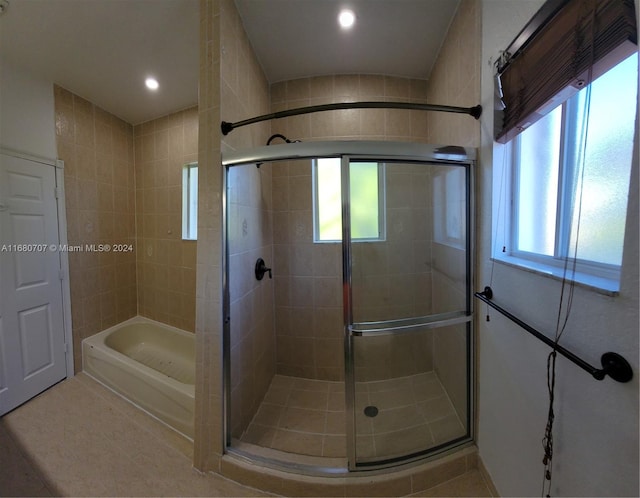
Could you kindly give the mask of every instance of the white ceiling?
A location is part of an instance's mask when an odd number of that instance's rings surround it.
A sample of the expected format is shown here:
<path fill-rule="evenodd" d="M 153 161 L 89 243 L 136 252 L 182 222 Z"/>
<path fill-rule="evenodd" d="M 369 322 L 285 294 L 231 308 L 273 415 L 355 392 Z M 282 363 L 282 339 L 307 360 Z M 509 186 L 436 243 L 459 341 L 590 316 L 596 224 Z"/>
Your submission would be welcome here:
<path fill-rule="evenodd" d="M 0 57 L 10 63 L 68 89 L 132 124 L 137 124 L 197 104 L 199 56 L 199 0 L 9 0 L 9 5 L 0 19 Z M 324 74 L 365 73 L 427 78 L 460 0 L 235 0 L 255 52 L 270 82 Z M 341 6 L 350 7 L 357 15 L 356 25 L 349 33 L 339 30 L 336 20 Z M 160 81 L 160 89 L 153 94 L 144 87 L 144 78 L 152 74 Z"/>
<path fill-rule="evenodd" d="M 332 74 L 382 74 L 418 78 L 428 77 L 460 0 L 234 0 L 255 52 L 270 82 L 275 82 L 309 76 Z M 350 8 L 356 14 L 356 23 L 350 31 L 341 30 L 336 21 L 341 8 Z"/>

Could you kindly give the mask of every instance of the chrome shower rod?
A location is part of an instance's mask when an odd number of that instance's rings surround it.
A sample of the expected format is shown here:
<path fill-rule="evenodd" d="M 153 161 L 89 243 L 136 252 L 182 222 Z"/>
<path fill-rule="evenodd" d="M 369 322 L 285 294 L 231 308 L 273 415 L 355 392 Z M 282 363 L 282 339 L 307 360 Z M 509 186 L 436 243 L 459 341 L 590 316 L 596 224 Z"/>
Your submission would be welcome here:
<path fill-rule="evenodd" d="M 480 104 L 472 107 L 461 107 L 429 104 L 425 104 L 402 102 L 349 102 L 347 103 L 336 103 L 303 107 L 281 111 L 264 115 L 258 116 L 233 123 L 224 121 L 221 122 L 221 130 L 223 135 L 227 135 L 236 128 L 268 120 L 281 118 L 298 115 L 332 110 L 355 109 L 377 108 L 392 109 L 401 109 L 446 112 L 464 114 L 468 114 L 478 120 L 482 113 L 482 108 Z"/>

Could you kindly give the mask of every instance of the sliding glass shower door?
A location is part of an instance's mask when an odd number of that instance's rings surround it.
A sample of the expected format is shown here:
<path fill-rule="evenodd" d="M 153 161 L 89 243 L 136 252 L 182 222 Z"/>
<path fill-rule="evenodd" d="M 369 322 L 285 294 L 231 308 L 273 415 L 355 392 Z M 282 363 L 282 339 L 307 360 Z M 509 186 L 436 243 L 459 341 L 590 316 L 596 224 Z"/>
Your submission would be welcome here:
<path fill-rule="evenodd" d="M 345 277 L 346 300 L 347 392 L 347 412 L 353 425 L 347 444 L 351 469 L 382 465 L 423 455 L 468 438 L 470 431 L 470 331 L 471 321 L 469 277 L 471 269 L 469 225 L 470 170 L 463 165 L 343 158 L 343 192 L 348 192 L 343 200 Z M 379 183 L 369 181 L 355 173 L 372 164 L 377 167 Z M 377 198 L 379 209 L 372 205 L 365 208 L 361 189 L 377 189 L 377 195 L 369 193 L 369 199 Z M 363 237 L 359 225 L 367 222 L 379 228 Z M 362 212 L 368 212 L 375 220 L 363 219 Z"/>
<path fill-rule="evenodd" d="M 226 451 L 282 466 L 321 475 L 380 468 L 422 458 L 472 441 L 472 219 L 473 150 L 406 143 L 342 141 L 276 145 L 225 154 L 225 231 L 224 350 Z"/>

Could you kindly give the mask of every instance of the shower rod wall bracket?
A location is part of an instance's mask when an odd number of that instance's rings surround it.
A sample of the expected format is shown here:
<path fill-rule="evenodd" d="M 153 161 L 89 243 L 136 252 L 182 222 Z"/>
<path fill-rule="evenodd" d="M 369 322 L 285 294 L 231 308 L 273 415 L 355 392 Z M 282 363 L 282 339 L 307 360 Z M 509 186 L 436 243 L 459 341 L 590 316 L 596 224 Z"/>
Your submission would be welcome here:
<path fill-rule="evenodd" d="M 221 131 L 223 135 L 227 135 L 236 128 L 268 120 L 323 111 L 350 109 L 377 108 L 400 109 L 432 111 L 447 112 L 472 115 L 475 119 L 479 119 L 482 113 L 482 106 L 478 105 L 471 107 L 461 107 L 429 104 L 425 104 L 401 102 L 351 102 L 349 103 L 336 103 L 304 107 L 286 110 L 254 117 L 233 123 L 224 121 L 221 122 Z"/>
<path fill-rule="evenodd" d="M 474 296 L 487 304 L 531 334 L 552 348 L 566 358 L 589 373 L 597 380 L 603 380 L 607 375 L 617 382 L 625 383 L 630 381 L 633 377 L 633 371 L 630 365 L 626 359 L 617 353 L 611 352 L 604 353 L 601 357 L 601 362 L 602 368 L 598 369 L 558 344 L 553 340 L 546 336 L 492 301 L 493 293 L 491 287 L 486 286 L 482 292 L 476 292 Z"/>

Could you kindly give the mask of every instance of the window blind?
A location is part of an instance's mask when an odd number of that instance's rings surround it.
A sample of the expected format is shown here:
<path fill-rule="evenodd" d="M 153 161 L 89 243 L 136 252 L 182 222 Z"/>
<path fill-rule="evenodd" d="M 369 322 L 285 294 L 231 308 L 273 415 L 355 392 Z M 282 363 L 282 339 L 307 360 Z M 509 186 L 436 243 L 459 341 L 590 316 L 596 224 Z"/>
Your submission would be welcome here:
<path fill-rule="evenodd" d="M 518 52 L 511 57 L 507 53 L 498 69 L 497 82 L 504 106 L 501 118 L 496 123 L 496 141 L 506 143 L 594 79 L 637 50 L 637 37 L 634 0 L 568 0 L 547 19 Z"/>

